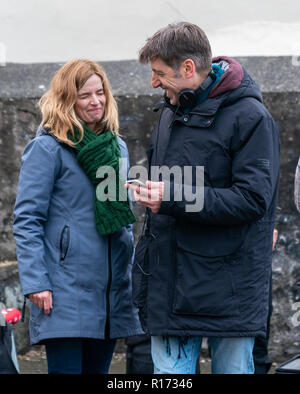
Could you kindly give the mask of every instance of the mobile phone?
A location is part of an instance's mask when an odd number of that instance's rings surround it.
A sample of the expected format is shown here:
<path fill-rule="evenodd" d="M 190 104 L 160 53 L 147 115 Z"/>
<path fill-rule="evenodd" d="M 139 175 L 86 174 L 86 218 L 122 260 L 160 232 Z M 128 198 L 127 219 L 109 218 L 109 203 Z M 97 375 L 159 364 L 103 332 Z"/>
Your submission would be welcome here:
<path fill-rule="evenodd" d="M 138 179 L 130 179 L 126 181 L 126 183 L 133 184 L 141 186 L 146 187 L 146 186 L 143 182 Z"/>

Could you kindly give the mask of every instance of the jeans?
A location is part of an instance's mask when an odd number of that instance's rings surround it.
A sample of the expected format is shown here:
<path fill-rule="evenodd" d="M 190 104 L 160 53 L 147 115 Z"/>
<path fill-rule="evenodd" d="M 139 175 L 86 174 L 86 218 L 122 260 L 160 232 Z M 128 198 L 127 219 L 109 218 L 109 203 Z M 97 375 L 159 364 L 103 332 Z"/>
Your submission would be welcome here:
<path fill-rule="evenodd" d="M 109 339 L 105 340 L 86 338 L 58 338 L 56 339 L 44 340 L 48 365 L 48 374 L 108 374 L 116 340 Z"/>
<path fill-rule="evenodd" d="M 202 341 L 202 337 L 190 337 L 186 338 L 180 337 L 173 337 L 151 336 L 151 351 L 154 364 L 154 374 L 194 374 L 196 370 L 196 362 L 201 350 Z M 212 363 L 212 374 L 254 374 L 253 352 L 254 338 L 250 337 L 232 338 L 227 338 L 211 337 L 209 339 Z"/>

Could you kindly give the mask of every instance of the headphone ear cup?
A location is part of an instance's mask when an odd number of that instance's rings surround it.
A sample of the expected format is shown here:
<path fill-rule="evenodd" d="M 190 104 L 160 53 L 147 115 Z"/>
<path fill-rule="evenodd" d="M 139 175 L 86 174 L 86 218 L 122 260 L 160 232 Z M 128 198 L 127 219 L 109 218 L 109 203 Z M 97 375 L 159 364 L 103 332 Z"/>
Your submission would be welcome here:
<path fill-rule="evenodd" d="M 197 95 L 195 91 L 190 89 L 183 89 L 179 94 L 178 98 L 178 102 L 181 108 L 190 108 L 196 105 L 197 101 Z"/>

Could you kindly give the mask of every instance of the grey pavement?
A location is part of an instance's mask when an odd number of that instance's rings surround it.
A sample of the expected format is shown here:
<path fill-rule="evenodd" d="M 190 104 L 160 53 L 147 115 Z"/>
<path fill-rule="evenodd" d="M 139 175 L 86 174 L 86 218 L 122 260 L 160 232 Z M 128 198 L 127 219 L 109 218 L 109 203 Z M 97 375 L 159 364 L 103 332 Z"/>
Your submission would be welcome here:
<path fill-rule="evenodd" d="M 30 349 L 26 354 L 18 356 L 18 359 L 20 371 L 21 374 L 47 374 L 47 364 L 45 351 L 43 346 L 35 346 Z M 126 366 L 125 353 L 114 353 L 109 373 L 112 374 L 125 374 Z M 200 369 L 202 374 L 211 374 L 211 363 L 209 358 L 205 357 L 200 357 Z M 279 364 L 273 363 L 272 367 L 269 373 L 274 375 L 275 368 Z"/>

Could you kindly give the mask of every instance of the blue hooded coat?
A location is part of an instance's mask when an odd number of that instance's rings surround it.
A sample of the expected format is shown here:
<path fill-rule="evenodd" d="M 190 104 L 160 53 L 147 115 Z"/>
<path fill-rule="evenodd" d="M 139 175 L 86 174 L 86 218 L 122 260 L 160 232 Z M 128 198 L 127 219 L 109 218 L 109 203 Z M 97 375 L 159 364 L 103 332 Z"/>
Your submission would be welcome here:
<path fill-rule="evenodd" d="M 131 272 L 133 252 L 133 238 L 131 226 L 124 227 L 109 236 L 100 236 L 96 229 L 94 217 L 94 207 L 95 189 L 90 180 L 78 163 L 74 150 L 50 135 L 44 130 L 38 130 L 37 136 L 27 145 L 23 154 L 16 202 L 14 212 L 14 236 L 16 240 L 20 279 L 24 295 L 45 290 L 52 290 L 53 306 L 50 315 L 46 315 L 42 309 L 30 302 L 30 319 L 29 323 L 31 344 L 36 344 L 45 339 L 62 337 L 115 338 L 126 337 L 143 333 L 139 323 L 137 313 L 132 304 L 131 291 Z M 125 142 L 118 138 L 122 157 L 129 159 Z M 123 176 L 126 180 L 126 167 Z"/>

